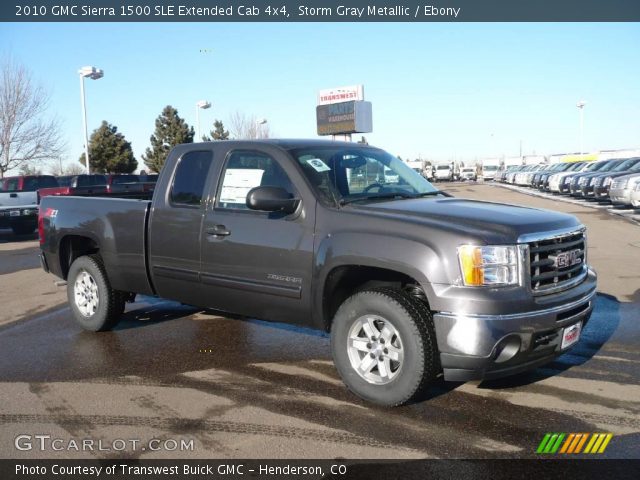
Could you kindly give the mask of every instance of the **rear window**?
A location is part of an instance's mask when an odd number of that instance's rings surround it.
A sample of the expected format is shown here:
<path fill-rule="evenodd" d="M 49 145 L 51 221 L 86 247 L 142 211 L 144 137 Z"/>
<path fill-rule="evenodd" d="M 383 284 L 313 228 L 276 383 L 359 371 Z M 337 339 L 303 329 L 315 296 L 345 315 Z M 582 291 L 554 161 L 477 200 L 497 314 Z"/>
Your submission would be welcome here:
<path fill-rule="evenodd" d="M 88 187 L 100 185 L 106 185 L 106 177 L 103 175 L 82 175 L 77 177 L 76 187 Z"/>
<path fill-rule="evenodd" d="M 140 180 L 138 176 L 136 175 L 118 175 L 113 177 L 112 178 L 112 184 L 119 184 L 130 183 L 139 182 Z"/>
<path fill-rule="evenodd" d="M 212 159 L 212 153 L 208 151 L 187 152 L 179 161 L 175 174 L 170 194 L 170 202 L 177 205 L 196 206 L 201 205 L 204 193 L 205 182 Z"/>
<path fill-rule="evenodd" d="M 18 190 L 19 186 L 19 179 L 14 177 L 15 178 L 10 178 L 5 180 L 4 185 L 4 190 L 8 192 L 14 192 Z"/>
<path fill-rule="evenodd" d="M 51 188 L 59 186 L 54 176 L 42 176 L 40 177 L 29 177 L 25 178 L 23 187 L 23 191 L 30 192 L 35 191 L 42 188 Z"/>
<path fill-rule="evenodd" d="M 57 177 L 57 182 L 59 187 L 66 187 L 70 186 L 71 181 L 73 177 L 69 176 L 63 176 L 61 177 Z"/>

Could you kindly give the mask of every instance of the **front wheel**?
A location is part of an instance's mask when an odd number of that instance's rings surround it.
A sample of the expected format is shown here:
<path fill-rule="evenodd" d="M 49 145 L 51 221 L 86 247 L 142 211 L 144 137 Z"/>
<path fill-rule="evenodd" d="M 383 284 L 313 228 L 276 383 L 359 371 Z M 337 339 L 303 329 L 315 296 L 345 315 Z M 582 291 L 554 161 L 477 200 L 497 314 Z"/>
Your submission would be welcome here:
<path fill-rule="evenodd" d="M 70 267 L 67 283 L 67 297 L 76 322 L 86 330 L 95 331 L 103 331 L 112 329 L 118 322 L 124 310 L 126 296 L 121 292 L 111 288 L 101 257 L 97 255 L 90 255 L 77 258 Z"/>
<path fill-rule="evenodd" d="M 335 365 L 344 382 L 351 391 L 363 399 L 385 406 L 398 406 L 415 399 L 441 371 L 433 321 L 430 311 L 424 303 L 399 290 L 388 288 L 378 288 L 359 292 L 348 298 L 337 311 L 331 328 L 331 345 Z"/>

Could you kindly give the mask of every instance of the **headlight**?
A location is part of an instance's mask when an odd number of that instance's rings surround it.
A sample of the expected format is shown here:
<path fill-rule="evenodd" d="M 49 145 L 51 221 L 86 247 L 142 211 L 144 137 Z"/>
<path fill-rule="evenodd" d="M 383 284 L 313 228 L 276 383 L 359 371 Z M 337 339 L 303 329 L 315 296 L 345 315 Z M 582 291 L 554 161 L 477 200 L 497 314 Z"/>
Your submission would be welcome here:
<path fill-rule="evenodd" d="M 594 178 L 591 178 L 589 182 L 589 186 L 592 186 L 596 185 L 597 181 L 597 177 L 592 177 Z"/>
<path fill-rule="evenodd" d="M 518 255 L 516 246 L 485 246 L 463 245 L 458 248 L 458 255 L 464 286 L 507 285 L 511 285 L 518 284 Z"/>
<path fill-rule="evenodd" d="M 613 177 L 606 177 L 606 178 L 603 183 L 603 186 L 607 186 L 611 184 L 612 178 Z"/>

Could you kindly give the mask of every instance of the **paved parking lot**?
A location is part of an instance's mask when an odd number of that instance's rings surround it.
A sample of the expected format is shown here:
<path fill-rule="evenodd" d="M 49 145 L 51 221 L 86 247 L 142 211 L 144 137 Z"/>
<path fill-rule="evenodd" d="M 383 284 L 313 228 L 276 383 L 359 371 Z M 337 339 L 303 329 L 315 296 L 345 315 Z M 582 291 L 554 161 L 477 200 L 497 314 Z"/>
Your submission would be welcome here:
<path fill-rule="evenodd" d="M 538 191 L 537 189 L 519 186 L 503 183 L 491 183 L 491 185 L 510 189 L 523 194 L 544 198 L 554 201 L 559 201 L 604 211 L 612 215 L 615 215 L 636 223 L 640 225 L 640 208 L 635 208 L 628 205 L 621 205 L 613 206 L 610 202 L 602 201 L 597 201 L 593 199 L 586 199 L 551 193 Z"/>
<path fill-rule="evenodd" d="M 599 273 L 599 293 L 594 314 L 577 349 L 532 373 L 498 381 L 436 384 L 421 402 L 397 409 L 376 408 L 352 396 L 340 381 L 330 359 L 329 338 L 323 333 L 249 319 L 232 319 L 171 302 L 144 297 L 131 306 L 115 331 L 97 334 L 82 332 L 72 321 L 63 289 L 52 285 L 55 278 L 40 271 L 36 260 L 37 240 L 33 237 L 17 239 L 7 231 L 0 231 L 0 335 L 0 456 L 7 458 L 69 457 L 212 458 L 515 458 L 535 458 L 535 449 L 546 432 L 610 432 L 615 435 L 604 456 L 640 459 L 640 226 L 598 209 L 531 196 L 496 186 L 473 184 L 437 184 L 457 196 L 554 209 L 577 215 L 589 229 L 589 259 Z M 139 450 L 78 452 L 74 450 L 19 451 L 13 446 L 16 435 L 45 433 L 59 439 L 84 438 L 100 439 L 110 446 L 115 439 L 193 440 L 193 449 L 186 452 Z"/>

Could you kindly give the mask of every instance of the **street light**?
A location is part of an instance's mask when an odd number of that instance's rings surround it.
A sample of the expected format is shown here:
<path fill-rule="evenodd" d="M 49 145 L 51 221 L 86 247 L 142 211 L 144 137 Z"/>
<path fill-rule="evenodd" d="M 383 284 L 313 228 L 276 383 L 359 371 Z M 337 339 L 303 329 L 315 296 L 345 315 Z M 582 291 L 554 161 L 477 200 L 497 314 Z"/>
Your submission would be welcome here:
<path fill-rule="evenodd" d="M 584 120 L 583 109 L 587 102 L 583 100 L 580 100 L 576 105 L 580 112 L 580 159 L 582 160 L 583 154 L 584 148 L 583 150 L 584 130 Z"/>
<path fill-rule="evenodd" d="M 202 141 L 202 138 L 200 134 L 200 121 L 199 110 L 202 109 L 207 109 L 211 107 L 211 103 L 205 100 L 201 100 L 196 103 L 196 107 L 197 127 L 197 142 Z"/>
<path fill-rule="evenodd" d="M 80 77 L 81 98 L 81 102 L 83 121 L 83 130 L 86 168 L 87 174 L 91 173 L 90 172 L 89 153 L 88 142 L 87 121 L 85 100 L 84 79 L 89 78 L 93 80 L 98 80 L 104 76 L 103 70 L 92 66 L 84 66 L 77 71 Z"/>
<path fill-rule="evenodd" d="M 256 120 L 257 128 L 257 138 L 262 138 L 262 130 L 261 125 L 263 125 L 267 123 L 267 119 L 263 118 Z"/>

